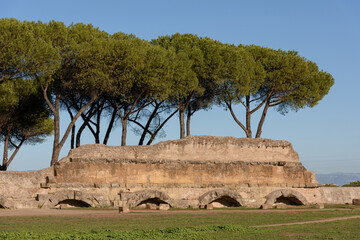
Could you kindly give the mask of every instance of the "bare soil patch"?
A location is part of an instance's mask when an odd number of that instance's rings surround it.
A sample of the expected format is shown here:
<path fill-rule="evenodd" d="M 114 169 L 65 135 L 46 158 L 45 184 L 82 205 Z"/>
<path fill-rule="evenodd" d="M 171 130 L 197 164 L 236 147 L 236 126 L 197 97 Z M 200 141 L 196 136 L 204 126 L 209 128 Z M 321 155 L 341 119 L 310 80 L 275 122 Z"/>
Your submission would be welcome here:
<path fill-rule="evenodd" d="M 295 222 L 289 223 L 272 224 L 262 225 L 258 225 L 253 227 L 274 227 L 279 226 L 294 225 L 307 224 L 312 223 L 316 223 L 329 222 L 343 220 L 353 219 L 360 218 L 360 215 L 355 215 L 353 216 L 339 217 L 324 219 L 308 221 Z"/>
<path fill-rule="evenodd" d="M 74 209 L 17 209 L 13 210 L 5 209 L 0 209 L 0 217 L 23 216 L 76 216 L 99 217 L 115 217 L 124 216 L 129 217 L 133 216 L 140 217 L 138 216 L 161 215 L 187 214 L 202 215 L 206 215 L 222 213 L 236 214 L 239 213 L 251 213 L 288 212 L 286 213 L 305 211 L 324 211 L 324 209 L 298 209 L 276 210 L 270 210 L 272 209 L 264 210 L 257 209 L 251 210 L 223 210 L 219 209 L 215 210 L 171 210 L 167 211 L 155 210 L 131 210 L 130 213 L 120 214 L 119 215 L 118 210 L 114 209 L 103 210 L 93 209 L 81 209 L 78 208 Z M 360 214 L 355 216 L 343 217 L 338 219 L 336 218 L 331 219 L 319 220 L 320 221 L 332 221 L 341 220 L 347 218 L 359 218 Z M 340 209 L 343 211 L 352 211 L 349 209 Z M 303 224 L 307 222 L 303 222 L 298 224 Z M 330 208 L 325 210 L 331 210 Z M 309 223 L 314 222 L 310 221 Z"/>

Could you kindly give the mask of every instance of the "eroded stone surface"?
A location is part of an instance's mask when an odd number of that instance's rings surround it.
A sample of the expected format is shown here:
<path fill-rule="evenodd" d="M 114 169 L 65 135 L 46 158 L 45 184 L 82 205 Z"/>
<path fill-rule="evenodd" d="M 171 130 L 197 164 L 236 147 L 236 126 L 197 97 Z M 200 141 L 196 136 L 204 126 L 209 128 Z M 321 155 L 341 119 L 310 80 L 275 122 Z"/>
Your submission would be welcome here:
<path fill-rule="evenodd" d="M 57 163 L 54 167 L 35 172 L 0 172 L 0 207 L 9 208 L 52 208 L 60 204 L 117 207 L 127 206 L 131 207 L 153 205 L 160 207 L 165 205 L 177 208 L 198 208 L 212 205 L 216 207 L 239 206 L 257 207 L 278 205 L 290 203 L 301 204 L 330 203 L 352 203 L 353 199 L 360 199 L 360 188 L 319 188 L 314 174 L 303 167 L 296 153 L 289 142 L 264 139 L 240 139 L 229 137 L 190 136 L 184 139 L 164 142 L 151 146 L 110 147 L 102 145 L 86 145 L 71 151 L 68 156 Z"/>
<path fill-rule="evenodd" d="M 126 205 L 122 205 L 124 206 L 120 206 L 119 209 L 119 213 L 129 213 L 130 211 L 128 206 Z"/>
<path fill-rule="evenodd" d="M 360 206 L 360 199 L 353 199 L 353 205 L 355 205 Z"/>
<path fill-rule="evenodd" d="M 213 204 L 206 204 L 205 207 L 205 209 L 209 210 L 213 210 Z"/>
<path fill-rule="evenodd" d="M 317 185 L 314 173 L 306 170 L 299 161 L 298 156 L 289 142 L 264 139 L 254 139 L 226 137 L 191 136 L 184 139 L 164 142 L 151 146 L 136 146 L 114 147 L 102 145 L 87 145 L 71 150 L 69 156 L 60 161 L 55 167 L 56 183 L 113 184 L 124 184 L 125 188 L 133 188 L 140 185 L 144 188 L 152 188 L 160 186 L 191 187 L 221 187 L 233 185 L 245 185 L 252 187 L 281 185 L 285 187 Z"/>
<path fill-rule="evenodd" d="M 314 206 L 315 208 L 320 209 L 324 209 L 324 204 L 322 203 L 316 203 Z"/>
<path fill-rule="evenodd" d="M 170 208 L 169 204 L 160 204 L 159 206 L 159 210 L 161 210 L 166 211 L 170 209 Z"/>
<path fill-rule="evenodd" d="M 204 162 L 208 161 L 225 162 L 241 161 L 246 162 L 299 162 L 298 154 L 294 151 L 291 143 L 281 140 L 274 140 L 258 138 L 254 139 L 229 137 L 195 136 L 190 136 L 183 139 L 161 142 L 152 146 L 125 146 L 121 147 L 113 146 L 108 146 L 100 144 L 83 145 L 78 148 L 71 150 L 67 160 L 78 161 L 95 161 L 99 160 L 114 161 L 128 160 L 145 161 L 195 161 Z"/>

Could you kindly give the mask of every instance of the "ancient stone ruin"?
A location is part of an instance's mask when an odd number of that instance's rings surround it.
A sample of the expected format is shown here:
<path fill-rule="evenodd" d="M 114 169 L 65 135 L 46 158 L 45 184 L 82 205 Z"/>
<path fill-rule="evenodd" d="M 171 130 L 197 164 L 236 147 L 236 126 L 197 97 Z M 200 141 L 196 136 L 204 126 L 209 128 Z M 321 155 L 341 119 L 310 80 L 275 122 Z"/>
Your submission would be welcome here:
<path fill-rule="evenodd" d="M 264 139 L 254 139 L 227 137 L 191 136 L 184 139 L 162 142 L 152 146 L 133 146 L 117 147 L 101 145 L 85 145 L 70 151 L 69 155 L 58 162 L 55 166 L 35 172 L 0 172 L 0 208 L 48 208 L 74 206 L 83 207 L 89 206 L 98 207 L 120 207 L 124 210 L 134 207 L 166 210 L 170 207 L 183 208 L 195 208 L 232 207 L 240 206 L 269 208 L 274 206 L 303 205 L 322 203 L 352 203 L 354 199 L 360 199 L 360 188 L 322 187 L 316 181 L 314 173 L 306 170 L 299 160 L 298 155 L 289 142 Z"/>

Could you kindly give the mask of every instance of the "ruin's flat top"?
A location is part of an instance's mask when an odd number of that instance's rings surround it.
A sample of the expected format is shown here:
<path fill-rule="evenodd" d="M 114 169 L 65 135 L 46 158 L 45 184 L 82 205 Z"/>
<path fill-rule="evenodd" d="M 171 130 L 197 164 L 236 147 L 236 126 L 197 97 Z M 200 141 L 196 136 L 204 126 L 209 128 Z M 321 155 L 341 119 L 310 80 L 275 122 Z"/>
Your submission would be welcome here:
<path fill-rule="evenodd" d="M 236 161 L 251 162 L 299 162 L 298 154 L 294 150 L 290 142 L 281 140 L 259 139 L 238 138 L 230 137 L 195 136 L 190 136 L 184 139 L 161 142 L 152 146 L 109 146 L 98 144 L 84 145 L 76 149 L 71 150 L 67 158 L 90 160 L 106 160 L 110 161 L 123 159 L 130 160 L 155 161 L 163 160 L 174 161 L 205 161 L 228 162 Z"/>

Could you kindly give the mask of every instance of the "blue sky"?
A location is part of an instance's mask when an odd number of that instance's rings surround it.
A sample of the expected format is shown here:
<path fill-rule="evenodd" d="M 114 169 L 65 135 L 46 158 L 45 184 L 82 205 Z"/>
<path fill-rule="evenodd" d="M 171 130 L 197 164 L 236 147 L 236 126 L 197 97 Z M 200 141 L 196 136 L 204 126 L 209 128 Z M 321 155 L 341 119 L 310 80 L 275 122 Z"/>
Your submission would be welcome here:
<path fill-rule="evenodd" d="M 360 132 L 359 127 L 360 81 L 359 77 L 360 65 L 360 1 L 305 0 L 299 1 L 278 0 L 270 1 L 238 1 L 232 0 L 214 1 L 210 0 L 182 1 L 169 0 L 165 1 L 123 1 L 107 0 L 97 1 L 93 0 L 53 1 L 0 0 L 0 18 L 14 18 L 22 20 L 47 22 L 51 20 L 62 21 L 67 25 L 78 22 L 89 23 L 109 33 L 121 32 L 132 33 L 143 39 L 150 40 L 159 36 L 177 33 L 191 33 L 218 40 L 225 43 L 240 44 L 255 44 L 276 49 L 295 50 L 305 57 L 317 63 L 320 68 L 332 74 L 335 79 L 335 84 L 328 95 L 314 108 L 291 112 L 284 116 L 274 111 L 270 111 L 264 126 L 262 137 L 287 140 L 292 143 L 305 167 L 317 173 L 344 172 L 360 172 Z M 229 113 L 216 107 L 209 111 L 198 113 L 194 118 L 192 124 L 192 135 L 207 135 L 244 137 L 242 130 L 235 124 Z M 10 170 L 33 170 L 49 167 L 52 145 L 52 136 L 46 142 L 40 145 L 23 147 L 10 167 Z M 167 137 L 159 140 L 177 139 L 179 134 L 177 117 L 166 126 Z M 111 138 L 110 145 L 120 145 L 120 128 L 117 127 Z M 136 144 L 137 136 L 129 132 L 128 144 Z M 66 156 L 70 148 L 67 142 L 60 156 Z M 67 116 L 63 114 L 62 128 L 64 130 Z M 91 143 L 90 134 L 82 143 Z M 242 111 L 239 105 L 238 111 Z"/>

